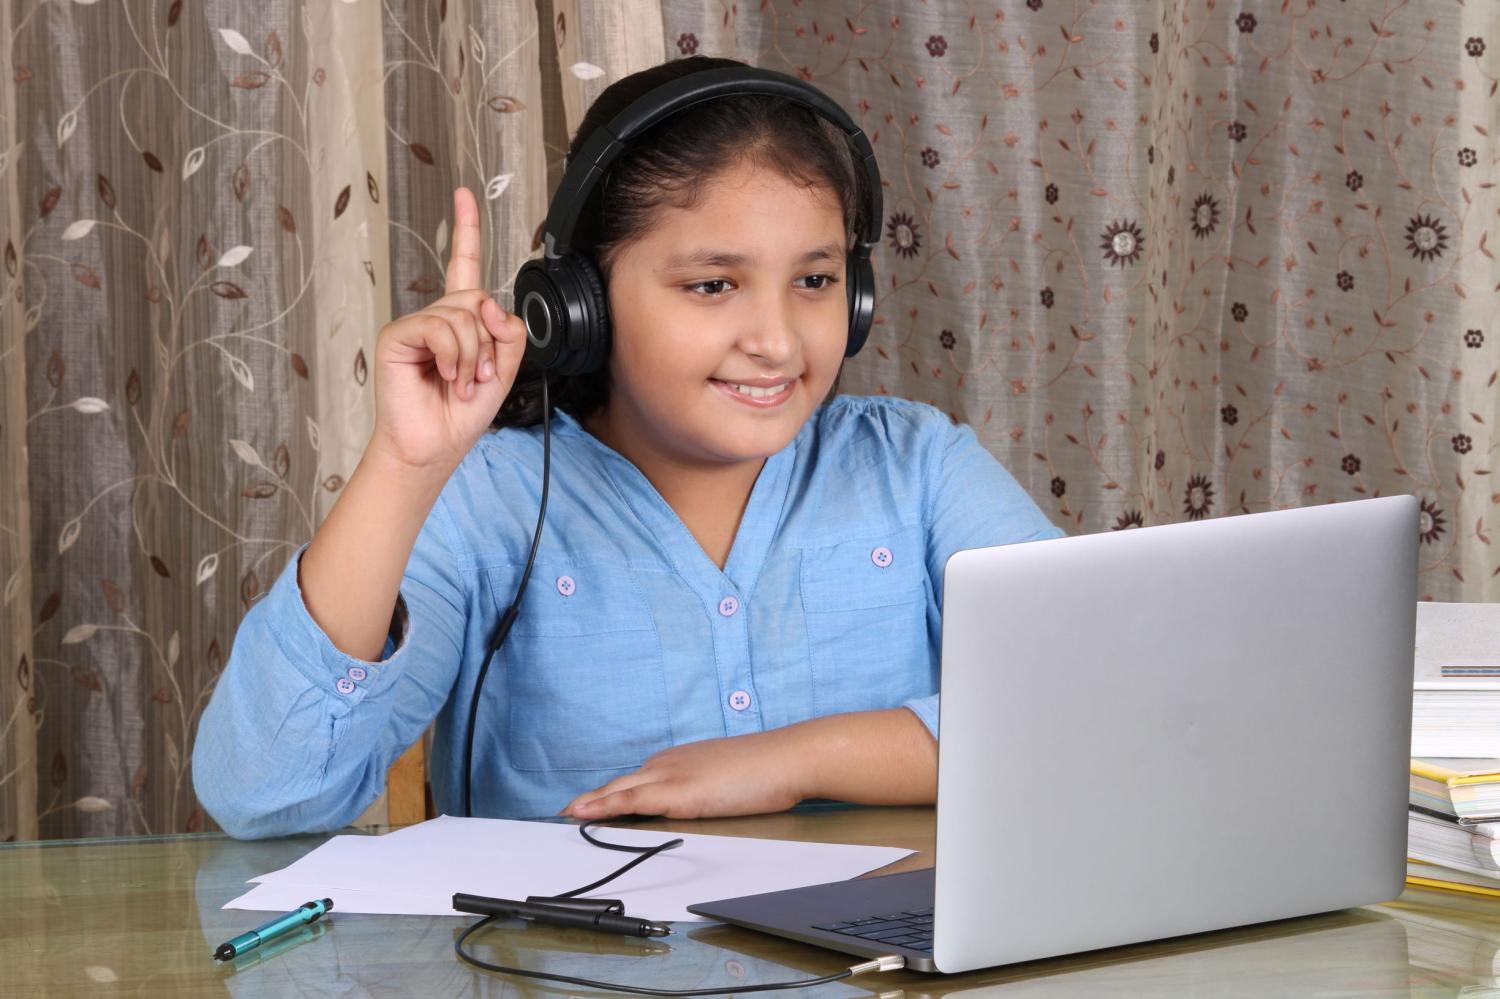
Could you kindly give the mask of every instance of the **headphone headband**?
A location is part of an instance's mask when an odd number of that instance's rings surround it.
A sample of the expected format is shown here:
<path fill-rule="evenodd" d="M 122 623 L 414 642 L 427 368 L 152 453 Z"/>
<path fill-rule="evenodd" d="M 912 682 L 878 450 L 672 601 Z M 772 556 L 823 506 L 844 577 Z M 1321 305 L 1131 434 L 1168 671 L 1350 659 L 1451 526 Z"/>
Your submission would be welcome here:
<path fill-rule="evenodd" d="M 759 95 L 780 97 L 798 103 L 839 127 L 852 144 L 856 168 L 864 173 L 870 211 L 856 251 L 865 257 L 880 238 L 882 193 L 876 156 L 867 138 L 842 107 L 813 86 L 786 74 L 755 67 L 722 67 L 695 72 L 651 89 L 590 135 L 574 158 L 566 163 L 564 175 L 552 199 L 544 226 L 545 255 L 549 260 L 561 257 L 571 246 L 580 212 L 607 169 L 625 150 L 632 139 L 669 116 L 700 103 L 727 96 Z"/>
<path fill-rule="evenodd" d="M 698 71 L 652 88 L 592 133 L 566 164 L 563 177 L 551 201 L 544 227 L 545 258 L 524 262 L 513 284 L 514 308 L 526 324 L 528 340 L 523 364 L 569 376 L 600 370 L 608 361 L 612 340 L 606 284 L 594 259 L 571 246 L 580 214 L 608 169 L 639 134 L 681 110 L 718 98 L 745 94 L 778 97 L 800 105 L 838 126 L 851 144 L 856 166 L 866 178 L 863 200 L 869 211 L 863 230 L 844 260 L 849 323 L 845 357 L 853 356 L 862 347 L 873 323 L 876 297 L 871 252 L 880 241 L 882 198 L 878 167 L 870 141 L 842 108 L 811 85 L 785 74 L 753 67 L 733 66 Z"/>

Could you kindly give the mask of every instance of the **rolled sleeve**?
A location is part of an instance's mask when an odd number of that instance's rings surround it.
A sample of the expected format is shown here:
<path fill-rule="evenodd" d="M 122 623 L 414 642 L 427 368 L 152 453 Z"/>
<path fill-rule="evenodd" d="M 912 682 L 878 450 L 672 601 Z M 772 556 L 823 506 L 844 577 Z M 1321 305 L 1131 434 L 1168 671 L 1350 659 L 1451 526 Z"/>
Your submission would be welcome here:
<path fill-rule="evenodd" d="M 933 694 L 924 697 L 910 699 L 904 702 L 902 706 L 912 711 L 928 730 L 935 739 L 938 734 L 939 694 Z"/>
<path fill-rule="evenodd" d="M 418 738 L 439 711 L 458 672 L 467 622 L 465 574 L 444 535 L 446 519 L 440 502 L 424 523 L 404 574 L 382 656 L 378 661 L 365 661 L 340 651 L 308 612 L 296 574 L 305 546 L 298 548 L 266 595 L 243 618 L 228 661 L 201 719 L 193 752 L 193 785 L 206 810 L 231 836 L 252 838 L 337 829 L 357 816 L 384 790 L 386 769 Z"/>
<path fill-rule="evenodd" d="M 335 713 L 346 712 L 365 698 L 378 695 L 394 682 L 410 643 L 410 615 L 404 592 L 398 594 L 390 628 L 379 661 L 366 661 L 350 655 L 337 648 L 309 613 L 300 585 L 298 565 L 308 545 L 302 545 L 261 602 L 272 604 L 266 623 L 285 659 L 312 685 L 327 687 L 336 694 Z M 353 691 L 339 688 L 339 679 L 349 679 L 354 685 Z M 404 578 L 403 591 L 411 584 Z"/>

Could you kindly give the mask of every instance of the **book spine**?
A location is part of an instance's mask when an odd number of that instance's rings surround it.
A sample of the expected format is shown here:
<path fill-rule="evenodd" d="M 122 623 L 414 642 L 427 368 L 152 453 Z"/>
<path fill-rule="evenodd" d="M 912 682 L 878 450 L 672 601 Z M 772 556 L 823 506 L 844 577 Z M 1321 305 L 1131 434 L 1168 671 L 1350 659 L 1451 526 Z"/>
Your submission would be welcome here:
<path fill-rule="evenodd" d="M 1408 874 L 1405 882 L 1410 885 L 1496 897 L 1500 897 L 1500 888 L 1491 888 L 1426 878 Z"/>

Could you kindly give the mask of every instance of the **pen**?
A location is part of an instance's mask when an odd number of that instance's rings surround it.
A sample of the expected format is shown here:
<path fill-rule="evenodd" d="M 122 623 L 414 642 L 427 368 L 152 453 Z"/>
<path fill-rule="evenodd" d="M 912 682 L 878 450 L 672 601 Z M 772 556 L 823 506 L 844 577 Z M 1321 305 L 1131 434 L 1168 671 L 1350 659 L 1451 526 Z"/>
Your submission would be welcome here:
<path fill-rule="evenodd" d="M 331 927 L 330 923 L 316 922 L 292 930 L 265 944 L 235 958 L 221 962 L 217 967 L 231 976 L 247 971 L 267 961 L 272 961 L 287 952 L 319 939 Z"/>
<path fill-rule="evenodd" d="M 641 937 L 670 935 L 670 926 L 623 915 L 618 901 L 608 905 L 590 905 L 591 900 L 558 899 L 550 903 L 510 900 L 455 892 L 452 903 L 454 909 L 468 913 L 505 918 L 517 917 L 539 923 L 568 927 L 575 927 Z"/>
<path fill-rule="evenodd" d="M 238 936 L 219 946 L 214 953 L 215 959 L 225 961 L 245 953 L 293 929 L 313 922 L 333 908 L 332 899 L 325 898 L 305 903 L 294 910 L 263 925 Z"/>

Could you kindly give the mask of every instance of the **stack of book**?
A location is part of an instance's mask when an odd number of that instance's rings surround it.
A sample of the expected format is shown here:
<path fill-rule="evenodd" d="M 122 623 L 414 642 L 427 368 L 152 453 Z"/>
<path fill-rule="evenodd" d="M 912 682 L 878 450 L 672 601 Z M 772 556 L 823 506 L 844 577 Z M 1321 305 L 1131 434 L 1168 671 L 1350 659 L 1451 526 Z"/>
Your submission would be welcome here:
<path fill-rule="evenodd" d="M 1411 759 L 1408 858 L 1408 883 L 1500 897 L 1500 759 Z"/>
<path fill-rule="evenodd" d="M 1408 882 L 1500 897 L 1500 604 L 1422 602 L 1417 605 L 1413 716 L 1409 803 Z"/>

